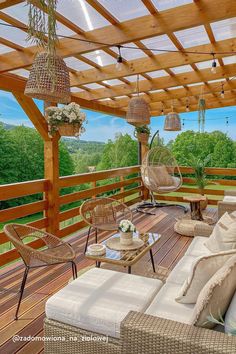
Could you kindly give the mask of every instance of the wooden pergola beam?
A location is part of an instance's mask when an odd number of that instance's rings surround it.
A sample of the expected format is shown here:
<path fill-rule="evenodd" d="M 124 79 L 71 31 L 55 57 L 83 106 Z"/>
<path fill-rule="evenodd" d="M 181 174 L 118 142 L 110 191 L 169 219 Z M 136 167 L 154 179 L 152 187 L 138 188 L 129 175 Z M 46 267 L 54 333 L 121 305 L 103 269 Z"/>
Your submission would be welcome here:
<path fill-rule="evenodd" d="M 165 76 L 157 78 L 151 80 L 141 80 L 139 83 L 139 92 L 147 92 L 151 90 L 155 90 L 166 89 L 171 88 L 177 86 L 176 79 L 177 77 L 179 84 L 177 85 L 188 85 L 200 83 L 218 79 L 225 79 L 234 76 L 236 68 L 236 64 L 230 64 L 224 66 L 224 68 L 218 66 L 216 74 L 213 74 L 210 69 L 204 69 L 200 71 L 201 77 L 199 77 L 199 74 L 194 71 L 175 75 L 175 78 L 169 76 Z M 115 97 L 118 96 L 128 95 L 132 94 L 136 92 L 136 83 L 132 82 L 128 85 L 124 84 L 118 85 L 113 86 L 109 89 L 104 88 L 104 89 L 91 90 L 90 92 L 86 92 L 76 93 L 75 96 L 89 100 L 95 100 Z"/>
<path fill-rule="evenodd" d="M 217 101 L 207 102 L 207 109 L 221 108 L 222 107 L 235 106 L 236 102 L 236 100 L 234 99 L 232 100 L 228 100 L 223 103 L 222 103 L 221 107 Z M 153 117 L 162 115 L 161 114 L 161 108 L 162 110 L 161 106 L 160 109 L 152 110 L 151 112 L 151 116 Z M 179 113 L 186 113 L 185 106 L 177 106 L 179 107 L 175 107 L 175 111 Z M 198 109 L 198 108 L 197 104 L 190 106 L 190 111 L 197 111 Z M 170 107 L 166 107 L 164 110 L 164 114 L 171 112 L 171 108 Z M 189 120 L 190 122 L 190 119 Z"/>
<path fill-rule="evenodd" d="M 146 101 L 150 103 L 157 102 L 167 102 L 170 98 L 175 99 L 182 99 L 188 97 L 190 105 L 194 100 L 194 99 L 200 95 L 201 87 L 203 87 L 204 95 L 212 95 L 213 92 L 219 96 L 221 91 L 221 87 L 219 82 L 215 82 L 217 83 L 212 83 L 208 84 L 209 89 L 205 84 L 197 86 L 189 87 L 188 96 L 186 96 L 186 90 L 181 88 L 170 90 L 166 93 L 165 91 L 156 93 L 150 93 L 145 97 L 144 97 Z M 127 96 L 126 98 L 121 98 L 114 101 L 108 101 L 105 103 L 111 107 L 117 106 L 115 107 L 120 108 L 127 106 L 130 100 Z M 225 95 L 229 92 L 233 94 L 232 90 L 236 90 L 236 80 L 231 81 L 225 81 L 224 86 Z"/>
<path fill-rule="evenodd" d="M 126 113 L 122 110 L 118 108 L 109 107 L 104 104 L 94 101 L 90 101 L 77 97 L 74 95 L 71 96 L 72 101 L 76 102 L 77 103 L 83 108 L 90 109 L 88 110 L 98 111 L 106 114 L 120 117 L 124 117 Z M 26 82 L 26 79 L 20 78 L 19 76 L 12 74 L 0 74 L 0 90 L 4 90 L 10 92 L 18 93 L 22 94 L 23 96 L 27 98 L 27 97 L 23 95 L 24 91 Z"/>
<path fill-rule="evenodd" d="M 48 125 L 44 117 L 32 99 L 26 96 L 22 93 L 13 91 L 12 93 L 24 111 L 32 122 L 44 141 L 49 141 L 50 139 L 48 135 Z"/>
<path fill-rule="evenodd" d="M 24 2 L 24 0 L 0 0 L 0 10 L 16 5 L 20 3 Z"/>
<path fill-rule="evenodd" d="M 164 54 L 158 54 L 151 57 L 145 57 L 127 62 L 127 65 L 122 65 L 121 70 L 117 71 L 115 64 L 104 66 L 101 70 L 91 69 L 71 75 L 71 86 L 84 85 L 94 82 L 99 82 L 105 80 L 113 79 L 138 74 L 146 73 L 158 70 L 165 70 L 174 67 L 206 61 L 212 59 L 211 53 L 212 51 L 219 52 L 226 52 L 226 54 L 218 54 L 214 57 L 219 58 L 226 57 L 232 55 L 229 51 L 236 51 L 236 38 L 216 42 L 215 44 L 206 44 L 189 48 L 189 50 L 196 53 L 183 58 L 183 54 L 180 52 L 175 52 Z"/>
<path fill-rule="evenodd" d="M 163 30 L 159 24 L 160 19 L 168 24 L 169 31 L 173 32 L 196 26 L 202 25 L 203 21 L 199 15 L 199 9 L 194 3 L 161 12 L 161 14 L 149 15 L 141 17 L 120 23 L 119 26 L 113 25 L 107 26 L 102 28 L 87 32 L 86 38 L 99 42 L 100 43 L 93 44 L 71 39 L 72 38 L 59 40 L 58 52 L 61 56 L 66 57 L 89 52 L 107 47 L 109 42 L 111 45 L 122 44 L 164 34 Z M 204 7 L 206 14 L 206 20 L 210 22 L 222 20 L 227 18 L 236 16 L 236 3 L 229 0 L 224 0 L 223 4 L 221 0 L 202 0 L 201 2 Z M 17 52 L 5 54 L 1 56 L 2 62 L 0 67 L 0 71 L 8 71 L 24 67 L 31 65 L 35 54 L 38 50 L 37 46 L 33 46 L 25 49 L 21 55 Z M 75 39 L 84 38 L 76 34 Z"/>

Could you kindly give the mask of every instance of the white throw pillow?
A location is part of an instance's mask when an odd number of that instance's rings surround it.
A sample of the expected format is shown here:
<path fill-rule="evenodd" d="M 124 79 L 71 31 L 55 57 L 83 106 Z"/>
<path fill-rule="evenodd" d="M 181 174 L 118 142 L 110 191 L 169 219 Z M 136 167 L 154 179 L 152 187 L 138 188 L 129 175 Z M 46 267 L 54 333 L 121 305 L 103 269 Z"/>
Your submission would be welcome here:
<path fill-rule="evenodd" d="M 230 333 L 235 335 L 236 333 L 236 291 L 232 299 L 225 316 L 225 331 L 226 333 Z"/>
<path fill-rule="evenodd" d="M 212 233 L 207 240 L 205 244 L 205 245 L 211 252 L 215 253 L 226 250 L 235 249 L 236 247 L 236 220 L 235 213 L 228 214 L 227 211 L 220 219 L 215 226 Z"/>
<path fill-rule="evenodd" d="M 198 296 L 205 285 L 209 280 L 225 263 L 229 258 L 236 254 L 236 249 L 234 250 L 225 251 L 215 254 L 198 257 L 195 262 L 193 262 L 188 278 L 185 281 L 182 287 L 178 296 L 175 300 L 180 303 L 196 303 Z"/>

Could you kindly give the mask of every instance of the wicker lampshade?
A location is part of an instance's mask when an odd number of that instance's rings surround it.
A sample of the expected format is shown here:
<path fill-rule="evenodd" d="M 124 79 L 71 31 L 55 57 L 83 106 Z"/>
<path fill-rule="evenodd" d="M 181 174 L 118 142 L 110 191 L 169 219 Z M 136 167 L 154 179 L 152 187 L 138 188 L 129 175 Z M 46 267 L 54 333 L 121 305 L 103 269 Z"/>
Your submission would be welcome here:
<path fill-rule="evenodd" d="M 181 129 L 181 122 L 180 118 L 178 114 L 174 112 L 169 112 L 171 113 L 168 113 L 165 119 L 164 128 L 164 130 L 169 131 L 180 131 Z"/>
<path fill-rule="evenodd" d="M 149 106 L 147 102 L 142 98 L 138 96 L 132 98 L 129 103 L 127 112 L 126 117 L 127 122 L 131 124 L 136 126 L 149 124 L 150 122 L 150 115 Z"/>
<path fill-rule="evenodd" d="M 55 70 L 55 78 L 53 83 L 52 76 L 48 74 L 48 54 L 45 52 L 36 55 L 34 62 L 33 62 L 29 77 L 25 89 L 25 95 L 34 98 L 44 100 L 51 102 L 62 103 L 69 103 L 71 99 L 70 92 L 70 82 L 68 69 L 64 61 L 60 56 L 56 55 L 51 56 L 52 65 L 54 66 Z"/>

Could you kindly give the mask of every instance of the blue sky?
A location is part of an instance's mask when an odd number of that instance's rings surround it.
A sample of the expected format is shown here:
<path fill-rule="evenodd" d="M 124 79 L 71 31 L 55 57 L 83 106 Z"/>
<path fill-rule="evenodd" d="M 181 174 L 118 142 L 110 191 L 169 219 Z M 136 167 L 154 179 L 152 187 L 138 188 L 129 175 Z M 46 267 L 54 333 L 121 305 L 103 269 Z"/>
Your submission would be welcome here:
<path fill-rule="evenodd" d="M 86 126 L 86 132 L 81 137 L 81 139 L 86 140 L 106 141 L 110 138 L 112 140 L 117 132 L 133 134 L 133 127 L 127 123 L 124 119 L 86 110 L 88 122 Z M 230 137 L 236 140 L 236 106 L 209 110 L 206 113 L 206 120 L 205 131 L 221 130 L 223 132 L 227 132 Z M 32 124 L 11 93 L 0 91 L 0 121 L 10 124 L 19 125 L 23 124 L 27 126 L 32 126 Z M 164 119 L 164 115 L 159 117 L 153 117 L 151 120 L 151 129 L 153 134 L 158 128 L 160 131 L 160 136 L 165 138 L 165 142 L 176 137 L 179 132 L 167 132 L 163 131 Z M 198 127 L 197 120 L 197 112 L 191 112 L 187 113 L 184 113 L 180 115 L 185 122 L 184 130 L 192 129 L 197 131 Z M 229 125 L 227 129 L 226 125 L 225 117 L 229 117 Z M 40 109 L 42 109 L 42 102 L 38 101 L 37 103 Z"/>

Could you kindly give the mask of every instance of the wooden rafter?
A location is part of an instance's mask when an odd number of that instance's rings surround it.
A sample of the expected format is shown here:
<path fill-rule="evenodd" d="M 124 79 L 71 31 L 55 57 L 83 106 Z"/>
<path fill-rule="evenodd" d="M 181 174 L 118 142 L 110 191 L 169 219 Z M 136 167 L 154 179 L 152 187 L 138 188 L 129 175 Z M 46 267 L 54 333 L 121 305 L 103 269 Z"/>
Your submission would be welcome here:
<path fill-rule="evenodd" d="M 118 27 L 114 25 L 107 26 L 102 28 L 87 32 L 86 37 L 101 42 L 96 44 L 91 44 L 71 39 L 61 39 L 58 48 L 59 54 L 65 57 L 80 54 L 107 47 L 108 45 L 100 44 L 106 42 L 109 38 L 109 43 L 116 44 L 122 44 L 133 41 L 139 40 L 158 35 L 164 34 L 163 30 L 159 25 L 160 16 L 163 21 L 168 24 L 169 31 L 172 32 L 196 26 L 203 24 L 199 15 L 199 11 L 195 4 L 190 4 L 162 12 L 161 15 L 149 15 L 127 21 L 120 23 Z M 200 2 L 204 4 L 207 12 L 207 22 L 222 20 L 229 17 L 229 13 L 232 17 L 236 16 L 236 3 L 229 0 L 224 0 L 224 6 L 222 6 L 222 0 L 217 0 L 211 1 L 207 0 L 203 0 Z M 36 46 L 34 46 L 24 50 L 24 51 L 20 56 L 17 52 L 2 55 L 3 63 L 0 68 L 1 71 L 6 70 L 12 70 L 30 65 L 32 62 L 34 55 L 38 50 Z M 141 27 L 143 31 L 139 31 Z M 78 38 L 77 34 L 74 38 Z"/>
<path fill-rule="evenodd" d="M 16 5 L 23 2 L 25 0 L 0 0 L 0 10 Z"/>
<path fill-rule="evenodd" d="M 194 71 L 186 73 L 178 74 L 173 78 L 169 76 L 165 76 L 153 79 L 152 78 L 152 82 L 145 80 L 141 80 L 139 83 L 139 88 L 140 92 L 147 92 L 151 90 L 155 90 L 164 89 L 177 86 L 176 79 L 174 78 L 178 78 L 178 82 L 182 85 L 186 85 L 210 81 L 213 80 L 220 79 L 224 80 L 226 78 L 234 76 L 236 67 L 236 64 L 231 64 L 223 66 L 224 68 L 218 67 L 216 74 L 212 74 L 210 69 L 204 69 L 200 71 L 201 77 Z M 84 93 L 82 92 L 75 95 L 85 99 L 91 100 L 96 99 L 102 99 L 131 94 L 135 92 L 136 84 L 132 82 L 130 85 L 122 85 L 124 84 L 114 86 L 109 90 L 103 89 L 93 90 L 88 93 Z"/>

